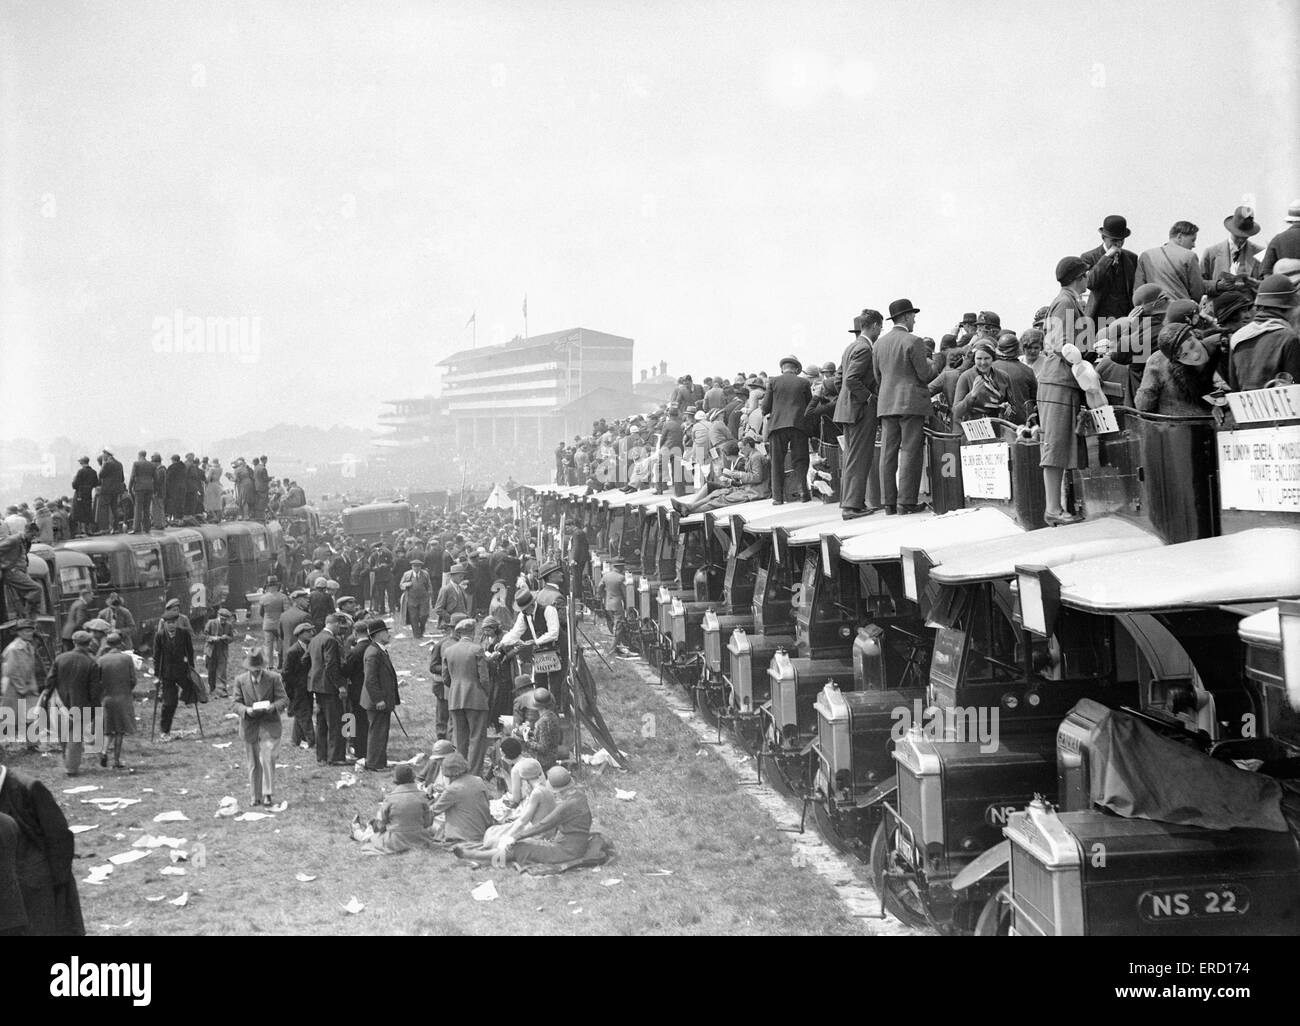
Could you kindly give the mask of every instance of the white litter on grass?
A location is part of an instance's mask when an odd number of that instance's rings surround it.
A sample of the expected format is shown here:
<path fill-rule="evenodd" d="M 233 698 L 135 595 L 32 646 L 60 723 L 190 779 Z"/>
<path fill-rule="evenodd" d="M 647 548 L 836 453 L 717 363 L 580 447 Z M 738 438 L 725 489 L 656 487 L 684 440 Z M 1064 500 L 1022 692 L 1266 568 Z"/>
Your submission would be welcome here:
<path fill-rule="evenodd" d="M 577 915 L 583 913 L 583 908 L 579 907 L 572 910 L 572 914 Z"/>
<path fill-rule="evenodd" d="M 288 806 L 287 800 L 271 806 L 272 812 L 283 812 L 287 810 Z"/>
<path fill-rule="evenodd" d="M 124 865 L 136 861 L 149 855 L 149 850 L 134 849 L 129 851 L 110 856 L 108 861 L 114 865 Z"/>
<path fill-rule="evenodd" d="M 153 849 L 161 847 L 172 849 L 181 848 L 187 844 L 187 840 L 183 838 L 175 838 L 163 836 L 156 836 L 149 834 L 145 834 L 133 841 L 132 848 Z"/>
<path fill-rule="evenodd" d="M 108 876 L 114 871 L 114 866 L 110 864 L 90 867 L 88 876 L 83 882 L 93 885 L 101 885 L 105 883 Z"/>
<path fill-rule="evenodd" d="M 619 768 L 613 758 L 608 751 L 603 748 L 593 755 L 583 754 L 581 757 L 584 764 L 595 767 L 610 765 Z M 627 759 L 629 754 L 620 750 L 619 754 L 622 758 Z"/>
<path fill-rule="evenodd" d="M 126 835 L 123 833 L 117 833 L 112 835 L 113 839 L 117 841 L 122 841 L 126 839 Z"/>
<path fill-rule="evenodd" d="M 141 787 L 141 794 L 151 794 L 155 793 L 155 788 Z"/>
<path fill-rule="evenodd" d="M 340 789 L 356 785 L 358 779 L 352 772 L 344 771 L 340 776 L 339 780 L 335 782 L 335 788 Z"/>
<path fill-rule="evenodd" d="M 99 824 L 94 824 L 90 825 L 74 825 L 69 828 L 74 835 L 98 828 Z"/>
<path fill-rule="evenodd" d="M 471 890 L 471 897 L 477 901 L 487 901 L 496 900 L 499 896 L 498 892 L 492 880 L 488 880 Z"/>
<path fill-rule="evenodd" d="M 101 811 L 111 813 L 125 809 L 135 804 L 139 804 L 143 799 L 118 797 L 110 798 L 81 799 L 81 803 L 95 805 Z"/>
<path fill-rule="evenodd" d="M 109 930 L 126 929 L 133 925 L 134 920 L 130 920 L 121 924 L 100 924 L 102 929 Z"/>
<path fill-rule="evenodd" d="M 185 890 L 178 898 L 170 900 L 169 904 L 179 907 L 184 907 L 188 904 L 189 898 L 189 892 Z"/>
<path fill-rule="evenodd" d="M 608 887 L 614 886 L 622 883 L 621 878 L 609 878 L 602 881 L 602 885 Z"/>
<path fill-rule="evenodd" d="M 170 847 L 168 852 L 170 861 L 174 864 L 180 862 L 189 861 L 189 853 Z"/>
<path fill-rule="evenodd" d="M 412 676 L 412 672 L 408 670 L 396 670 L 396 676 L 401 677 L 408 677 Z"/>
<path fill-rule="evenodd" d="M 146 896 L 145 900 L 152 903 L 159 902 L 165 900 L 166 897 L 164 893 L 163 895 L 151 896 Z"/>
<path fill-rule="evenodd" d="M 97 791 L 103 789 L 97 785 L 81 785 L 75 787 L 64 789 L 62 793 L 72 795 Z"/>
<path fill-rule="evenodd" d="M 646 872 L 641 875 L 652 877 L 669 876 L 673 875 L 673 871 L 663 870 L 656 871 Z"/>
<path fill-rule="evenodd" d="M 234 822 L 254 822 L 268 818 L 274 818 L 274 814 L 250 811 L 234 817 Z"/>
<path fill-rule="evenodd" d="M 219 803 L 219 807 L 213 818 L 231 817 L 236 816 L 238 812 L 238 801 L 232 796 L 224 796 Z"/>
<path fill-rule="evenodd" d="M 631 801 L 636 798 L 637 792 L 615 788 L 615 795 L 618 800 Z"/>
<path fill-rule="evenodd" d="M 233 713 L 228 713 L 223 716 L 223 719 L 233 719 L 238 720 L 239 718 L 238 714 L 231 712 Z"/>
<path fill-rule="evenodd" d="M 358 914 L 364 910 L 366 906 L 362 903 L 353 894 L 347 904 L 340 906 L 343 910 L 351 914 Z"/>
<path fill-rule="evenodd" d="M 305 883 L 315 881 L 318 877 L 314 875 L 310 875 L 300 872 L 295 875 L 296 882 Z"/>
<path fill-rule="evenodd" d="M 161 875 L 175 876 L 182 876 L 186 875 L 186 869 L 175 866 L 169 866 L 161 868 L 160 872 Z"/>
<path fill-rule="evenodd" d="M 224 749 L 232 747 L 233 742 L 227 742 L 225 743 L 215 743 L 211 746 L 217 749 Z"/>
<path fill-rule="evenodd" d="M 173 810 L 157 814 L 153 819 L 154 823 L 180 822 L 189 821 L 189 817 L 179 810 Z"/>

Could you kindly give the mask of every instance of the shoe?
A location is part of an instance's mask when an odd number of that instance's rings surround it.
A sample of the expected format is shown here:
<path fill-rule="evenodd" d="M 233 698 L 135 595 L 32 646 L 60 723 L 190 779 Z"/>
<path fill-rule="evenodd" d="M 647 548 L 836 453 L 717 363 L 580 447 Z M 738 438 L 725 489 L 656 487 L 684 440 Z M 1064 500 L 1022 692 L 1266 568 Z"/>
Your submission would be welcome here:
<path fill-rule="evenodd" d="M 892 515 L 896 515 L 898 511 L 896 507 L 892 506 L 884 507 L 884 511 L 887 516 Z"/>
<path fill-rule="evenodd" d="M 1060 514 L 1044 513 L 1044 522 L 1049 526 L 1058 526 L 1082 522 L 1082 518 L 1072 514 L 1064 513 Z"/>
<path fill-rule="evenodd" d="M 173 741 L 172 735 L 168 732 L 164 732 L 160 733 L 158 737 L 159 742 L 163 742 L 164 743 Z"/>
<path fill-rule="evenodd" d="M 106 768 L 108 764 L 108 757 L 106 753 L 101 755 L 99 761 L 100 768 Z"/>
<path fill-rule="evenodd" d="M 117 761 L 113 763 L 113 768 L 117 770 L 123 770 L 128 768 L 121 762 Z"/>
<path fill-rule="evenodd" d="M 842 519 L 847 521 L 862 518 L 871 515 L 877 511 L 877 509 L 847 509 L 842 512 Z"/>
<path fill-rule="evenodd" d="M 798 500 L 802 503 L 808 503 L 812 501 L 812 496 L 809 494 L 805 494 Z"/>
<path fill-rule="evenodd" d="M 785 500 L 781 499 L 773 499 L 771 503 L 775 506 L 780 506 L 785 504 Z"/>
<path fill-rule="evenodd" d="M 347 760 L 331 760 L 327 764 L 332 767 L 347 767 L 351 765 Z"/>

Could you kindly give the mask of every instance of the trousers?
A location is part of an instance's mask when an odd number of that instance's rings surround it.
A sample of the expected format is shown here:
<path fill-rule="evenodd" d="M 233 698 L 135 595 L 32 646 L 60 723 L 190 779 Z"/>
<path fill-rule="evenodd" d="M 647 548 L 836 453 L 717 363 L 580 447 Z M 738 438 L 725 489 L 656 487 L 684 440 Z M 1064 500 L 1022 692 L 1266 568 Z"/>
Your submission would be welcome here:
<path fill-rule="evenodd" d="M 181 683 L 174 681 L 160 681 L 161 695 L 161 707 L 160 728 L 162 733 L 166 734 L 170 732 L 175 712 L 178 705 Z"/>
<path fill-rule="evenodd" d="M 922 472 L 924 417 L 917 415 L 887 415 L 880 418 L 882 426 L 882 450 L 880 460 L 880 486 L 883 505 L 888 508 L 898 505 L 916 505 Z"/>
<path fill-rule="evenodd" d="M 209 691 L 211 695 L 225 695 L 228 690 L 228 644 L 213 645 L 205 655 Z"/>
<path fill-rule="evenodd" d="M 453 709 L 451 713 L 453 729 L 453 743 L 469 764 L 471 773 L 480 776 L 485 776 L 484 763 L 487 752 L 487 730 L 490 714 L 489 710 L 467 709 Z"/>
<path fill-rule="evenodd" d="M 807 477 L 809 465 L 809 455 L 808 434 L 796 428 L 783 428 L 770 432 L 768 440 L 769 449 L 772 497 L 774 501 L 784 501 L 786 497 L 784 489 L 786 454 L 790 453 L 795 479 L 794 487 L 798 497 L 802 498 L 808 495 Z"/>
<path fill-rule="evenodd" d="M 292 742 L 295 746 L 304 741 L 311 747 L 315 747 L 315 734 L 313 728 L 313 694 L 304 687 L 302 691 L 296 692 L 291 701 L 290 711 L 293 718 L 293 729 L 291 737 Z"/>
<path fill-rule="evenodd" d="M 368 722 L 368 729 L 365 747 L 366 768 L 374 770 L 387 768 L 387 748 L 391 724 L 392 710 L 367 710 Z"/>
<path fill-rule="evenodd" d="M 370 713 L 361 706 L 358 699 L 349 702 L 349 711 L 352 717 L 351 731 L 345 730 L 345 737 L 350 737 L 354 754 L 359 759 L 368 759 L 368 742 L 370 727 Z"/>
<path fill-rule="evenodd" d="M 135 500 L 134 505 L 132 533 L 148 533 L 152 528 L 152 492 L 139 492 L 134 495 Z"/>
<path fill-rule="evenodd" d="M 337 693 L 313 692 L 316 707 L 315 728 L 315 738 L 317 759 L 318 763 L 345 761 L 346 752 L 342 735 L 343 704 Z"/>
<path fill-rule="evenodd" d="M 249 767 L 249 779 L 250 793 L 254 804 L 258 804 L 262 799 L 274 796 L 274 767 L 280 740 L 272 738 L 263 738 L 256 741 L 245 741 L 246 755 Z"/>
<path fill-rule="evenodd" d="M 880 477 L 875 440 L 877 431 L 876 401 L 874 396 L 868 403 L 857 422 L 844 425 L 845 444 L 841 466 L 841 507 L 846 510 L 860 510 L 881 505 Z"/>

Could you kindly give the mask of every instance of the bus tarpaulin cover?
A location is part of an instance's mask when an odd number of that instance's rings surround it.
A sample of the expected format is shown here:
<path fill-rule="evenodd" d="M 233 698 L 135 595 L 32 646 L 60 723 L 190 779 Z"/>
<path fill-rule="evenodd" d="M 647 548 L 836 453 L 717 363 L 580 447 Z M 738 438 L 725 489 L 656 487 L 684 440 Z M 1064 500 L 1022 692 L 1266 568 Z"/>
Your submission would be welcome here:
<path fill-rule="evenodd" d="M 1289 828 L 1281 810 L 1282 788 L 1272 777 L 1240 769 L 1156 733 L 1131 715 L 1113 710 L 1095 729 L 1089 756 L 1092 799 L 1120 816 L 1216 830 L 1239 828 L 1285 831 Z"/>

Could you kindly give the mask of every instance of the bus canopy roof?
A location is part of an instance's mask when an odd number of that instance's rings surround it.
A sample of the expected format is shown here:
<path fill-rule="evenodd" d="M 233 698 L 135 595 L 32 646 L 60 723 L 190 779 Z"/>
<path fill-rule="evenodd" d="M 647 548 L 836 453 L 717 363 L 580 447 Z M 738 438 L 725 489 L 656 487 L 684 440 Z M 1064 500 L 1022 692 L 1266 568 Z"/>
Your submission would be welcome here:
<path fill-rule="evenodd" d="M 927 549 L 951 545 L 961 542 L 975 543 L 1024 533 L 1024 529 L 1005 513 L 993 507 L 976 507 L 956 510 L 929 519 L 913 514 L 893 518 L 889 528 L 849 539 L 840 550 L 841 558 L 850 563 L 890 562 L 899 558 L 903 546 Z"/>

